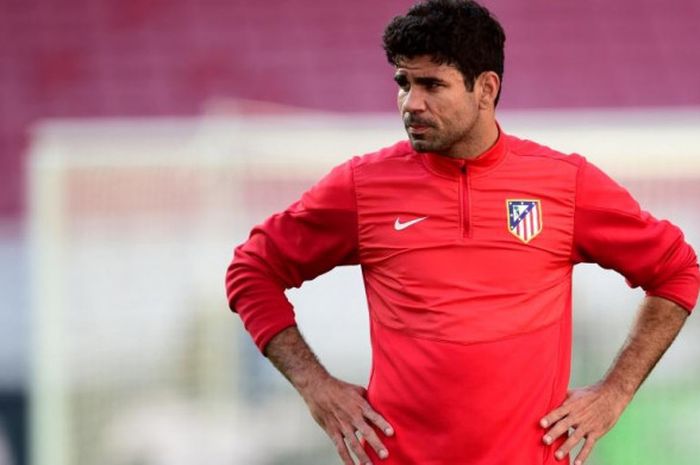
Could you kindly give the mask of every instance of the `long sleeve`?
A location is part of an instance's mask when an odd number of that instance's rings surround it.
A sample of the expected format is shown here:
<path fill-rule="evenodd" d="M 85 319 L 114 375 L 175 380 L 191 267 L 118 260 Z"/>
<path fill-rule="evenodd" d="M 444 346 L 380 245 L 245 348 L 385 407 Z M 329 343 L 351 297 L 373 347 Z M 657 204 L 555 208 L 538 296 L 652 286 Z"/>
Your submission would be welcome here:
<path fill-rule="evenodd" d="M 253 229 L 247 241 L 236 248 L 233 259 L 226 272 L 226 289 L 230 308 L 240 316 L 246 329 L 252 336 L 261 352 L 273 336 L 285 328 L 295 324 L 294 311 L 284 293 L 285 289 L 301 286 L 304 281 L 311 280 L 336 266 L 358 263 L 357 215 L 351 160 L 334 169 L 286 210 L 271 217 Z"/>
<path fill-rule="evenodd" d="M 594 262 L 605 268 L 614 269 L 623 275 L 631 287 L 641 286 L 648 295 L 667 298 L 691 312 L 696 303 L 700 284 L 697 256 L 690 245 L 686 243 L 680 229 L 666 220 L 659 221 L 641 208 L 629 193 L 595 166 L 583 160 L 578 174 L 574 225 L 574 240 L 572 255 L 573 262 Z"/>

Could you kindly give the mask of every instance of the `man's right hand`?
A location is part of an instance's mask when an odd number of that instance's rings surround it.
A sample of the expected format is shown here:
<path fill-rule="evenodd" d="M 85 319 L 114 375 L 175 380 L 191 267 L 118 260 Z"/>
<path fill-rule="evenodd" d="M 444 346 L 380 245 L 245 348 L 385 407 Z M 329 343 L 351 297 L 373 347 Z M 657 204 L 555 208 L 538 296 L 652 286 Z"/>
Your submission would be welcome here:
<path fill-rule="evenodd" d="M 354 465 L 350 453 L 356 456 L 362 465 L 373 465 L 363 447 L 364 440 L 370 445 L 381 459 L 388 457 L 388 451 L 372 427 L 374 425 L 387 436 L 394 435 L 394 430 L 380 414 L 374 410 L 366 399 L 366 391 L 363 387 L 347 383 L 332 377 L 320 363 L 296 327 L 289 327 L 274 336 L 265 348 L 265 354 L 275 366 L 292 384 L 302 396 L 308 406 L 313 417 L 333 441 L 339 454 L 345 465 Z"/>
<path fill-rule="evenodd" d="M 324 379 L 309 384 L 301 393 L 313 417 L 333 441 L 339 454 L 345 465 L 353 465 L 350 453 L 354 454 L 362 465 L 368 465 L 372 464 L 363 447 L 363 442 L 367 441 L 381 459 L 388 457 L 388 451 L 371 425 L 374 425 L 387 436 L 393 436 L 394 430 L 383 417 L 373 409 L 366 399 L 366 391 L 363 387 L 347 383 L 327 375 Z"/>

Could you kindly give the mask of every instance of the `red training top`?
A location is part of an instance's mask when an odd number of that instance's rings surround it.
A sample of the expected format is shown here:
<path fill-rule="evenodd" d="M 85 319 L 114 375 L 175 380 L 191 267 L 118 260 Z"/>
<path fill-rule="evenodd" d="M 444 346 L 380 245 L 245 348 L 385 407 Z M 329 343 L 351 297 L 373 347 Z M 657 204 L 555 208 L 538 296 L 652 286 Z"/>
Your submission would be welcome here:
<path fill-rule="evenodd" d="M 538 420 L 564 400 L 569 379 L 571 342 L 571 277 L 574 263 L 594 262 L 622 273 L 632 287 L 641 286 L 647 294 L 672 300 L 690 312 L 697 299 L 699 283 L 697 257 L 678 228 L 643 211 L 628 192 L 579 155 L 566 156 L 540 145 L 503 134 L 492 148 L 474 160 L 453 159 L 429 153 L 416 153 L 407 141 L 349 161 L 337 167 L 286 210 L 254 228 L 247 242 L 238 247 L 225 279 L 231 308 L 239 314 L 261 351 L 280 330 L 295 324 L 294 313 L 283 292 L 340 265 L 361 264 L 369 307 L 373 361 L 368 390 L 368 401 L 394 426 L 395 436 L 383 439 L 391 456 L 383 462 L 368 448 L 374 463 L 390 465 L 448 465 L 555 464 L 554 447 L 543 444 Z"/>

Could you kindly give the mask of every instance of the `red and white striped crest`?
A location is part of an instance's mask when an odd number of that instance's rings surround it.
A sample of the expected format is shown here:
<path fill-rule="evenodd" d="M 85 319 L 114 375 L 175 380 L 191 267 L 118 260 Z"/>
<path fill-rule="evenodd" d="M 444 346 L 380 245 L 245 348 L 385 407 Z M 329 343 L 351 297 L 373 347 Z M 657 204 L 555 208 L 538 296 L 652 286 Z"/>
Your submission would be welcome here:
<path fill-rule="evenodd" d="M 518 199 L 514 200 L 507 200 L 508 226 L 509 231 L 523 242 L 527 243 L 539 234 L 542 230 L 543 226 L 541 205 L 539 200 L 529 200 Z"/>

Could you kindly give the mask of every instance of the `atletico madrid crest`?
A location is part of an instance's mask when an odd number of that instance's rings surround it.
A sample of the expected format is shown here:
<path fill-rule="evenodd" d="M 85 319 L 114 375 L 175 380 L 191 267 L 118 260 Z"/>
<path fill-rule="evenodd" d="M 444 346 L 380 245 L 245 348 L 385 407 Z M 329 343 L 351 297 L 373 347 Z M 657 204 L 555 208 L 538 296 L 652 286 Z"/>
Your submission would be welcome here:
<path fill-rule="evenodd" d="M 539 234 L 542 230 L 543 225 L 541 205 L 539 200 L 526 200 L 519 199 L 515 200 L 507 200 L 508 226 L 509 231 L 523 242 L 527 243 Z"/>

